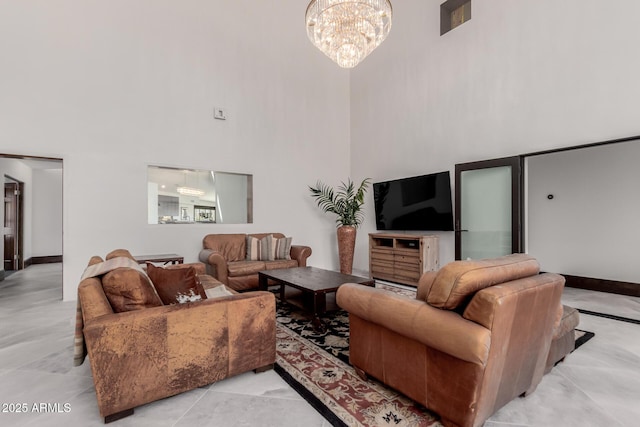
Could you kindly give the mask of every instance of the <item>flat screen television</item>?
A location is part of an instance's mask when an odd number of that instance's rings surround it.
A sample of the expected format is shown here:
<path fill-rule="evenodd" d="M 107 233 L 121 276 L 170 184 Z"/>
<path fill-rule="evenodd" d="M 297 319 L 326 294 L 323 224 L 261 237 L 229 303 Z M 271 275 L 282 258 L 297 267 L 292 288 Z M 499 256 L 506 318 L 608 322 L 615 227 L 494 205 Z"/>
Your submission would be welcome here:
<path fill-rule="evenodd" d="M 415 231 L 453 231 L 453 217 L 450 178 L 449 171 L 437 173 L 375 183 L 373 183 L 376 224 L 378 230 Z"/>

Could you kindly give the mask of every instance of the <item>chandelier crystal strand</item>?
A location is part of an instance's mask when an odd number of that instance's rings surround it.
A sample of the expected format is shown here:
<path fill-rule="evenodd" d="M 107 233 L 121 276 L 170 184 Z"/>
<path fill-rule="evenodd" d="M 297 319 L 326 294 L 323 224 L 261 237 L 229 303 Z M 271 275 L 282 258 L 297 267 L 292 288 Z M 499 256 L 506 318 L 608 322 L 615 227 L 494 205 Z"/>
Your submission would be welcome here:
<path fill-rule="evenodd" d="M 389 0 L 312 0 L 308 6 L 305 17 L 308 37 L 315 46 L 340 66 L 344 68 L 353 68 L 367 56 L 385 40 L 391 28 L 392 12 L 392 7 Z"/>

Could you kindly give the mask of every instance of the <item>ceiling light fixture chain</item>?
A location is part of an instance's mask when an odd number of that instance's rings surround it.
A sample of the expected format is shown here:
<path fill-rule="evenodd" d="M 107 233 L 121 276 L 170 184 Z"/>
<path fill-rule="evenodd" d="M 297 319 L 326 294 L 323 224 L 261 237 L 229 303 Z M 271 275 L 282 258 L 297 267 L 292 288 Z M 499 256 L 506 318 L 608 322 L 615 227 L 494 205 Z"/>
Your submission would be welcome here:
<path fill-rule="evenodd" d="M 353 68 L 382 43 L 390 32 L 393 10 L 389 0 L 312 0 L 308 5 L 305 17 L 308 37 L 313 44 L 341 67 L 346 68 Z"/>

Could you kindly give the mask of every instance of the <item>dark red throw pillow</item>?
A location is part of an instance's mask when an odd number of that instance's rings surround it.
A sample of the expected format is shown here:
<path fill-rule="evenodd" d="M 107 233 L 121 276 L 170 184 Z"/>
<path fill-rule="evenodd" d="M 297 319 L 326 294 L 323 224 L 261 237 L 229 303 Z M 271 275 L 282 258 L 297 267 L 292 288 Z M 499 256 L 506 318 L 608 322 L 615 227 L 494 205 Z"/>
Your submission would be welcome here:
<path fill-rule="evenodd" d="M 206 299 L 206 294 L 197 277 L 195 269 L 192 267 L 169 269 L 158 267 L 151 263 L 147 263 L 147 272 L 160 298 L 165 305 L 172 304 L 197 301 L 202 299 Z"/>

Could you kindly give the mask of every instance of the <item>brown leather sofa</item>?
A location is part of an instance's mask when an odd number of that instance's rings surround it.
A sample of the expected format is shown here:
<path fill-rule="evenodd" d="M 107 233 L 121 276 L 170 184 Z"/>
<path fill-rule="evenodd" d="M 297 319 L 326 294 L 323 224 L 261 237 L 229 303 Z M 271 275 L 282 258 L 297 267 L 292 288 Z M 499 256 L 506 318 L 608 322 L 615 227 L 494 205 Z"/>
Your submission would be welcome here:
<path fill-rule="evenodd" d="M 312 252 L 310 246 L 291 245 L 290 254 L 290 259 L 278 259 L 270 261 L 247 261 L 247 251 L 246 242 L 247 234 L 209 234 L 203 238 L 203 248 L 199 255 L 199 260 L 207 266 L 207 274 L 209 274 L 230 288 L 240 292 L 259 290 L 258 279 L 258 271 L 285 268 L 305 267 L 308 259 Z M 279 239 L 286 237 L 280 233 L 259 233 L 247 235 L 261 239 L 270 234 Z"/>
<path fill-rule="evenodd" d="M 90 361 L 100 414 L 107 423 L 132 414 L 134 407 L 200 387 L 251 370 L 259 372 L 272 368 L 275 361 L 275 296 L 269 292 L 236 293 L 218 298 L 180 304 L 164 305 L 117 313 L 113 310 L 103 289 L 102 277 L 90 277 L 81 281 L 78 288 L 78 313 L 76 329 L 76 365 L 81 364 L 85 353 L 78 355 L 84 344 Z M 220 286 L 220 282 L 204 274 L 204 265 L 197 263 L 174 266 L 170 268 L 195 267 L 204 288 Z M 103 261 L 98 257 L 93 257 L 89 265 Z"/>
<path fill-rule="evenodd" d="M 402 393 L 440 415 L 444 426 L 480 426 L 496 411 L 515 397 L 533 392 L 544 374 L 552 338 L 559 323 L 562 308 L 560 300 L 565 280 L 562 276 L 548 273 L 540 274 L 538 262 L 528 255 L 517 254 L 489 260 L 452 262 L 436 272 L 425 273 L 420 280 L 415 300 L 393 294 L 386 291 L 354 284 L 344 284 L 337 292 L 337 303 L 349 312 L 350 330 L 350 362 L 362 376 L 370 375 Z"/>

